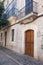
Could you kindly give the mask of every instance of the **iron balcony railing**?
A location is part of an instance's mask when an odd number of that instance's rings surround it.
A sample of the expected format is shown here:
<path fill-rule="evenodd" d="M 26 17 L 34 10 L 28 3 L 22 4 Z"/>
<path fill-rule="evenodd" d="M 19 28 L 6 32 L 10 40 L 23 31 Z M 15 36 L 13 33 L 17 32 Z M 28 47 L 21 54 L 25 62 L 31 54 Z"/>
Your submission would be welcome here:
<path fill-rule="evenodd" d="M 19 11 L 17 8 L 13 7 L 9 10 L 6 9 L 5 12 L 7 16 L 7 19 L 12 16 L 14 16 L 18 17 L 18 19 L 22 18 L 31 13 L 32 12 L 37 13 L 37 2 L 34 1 L 29 3 L 21 9 Z"/>

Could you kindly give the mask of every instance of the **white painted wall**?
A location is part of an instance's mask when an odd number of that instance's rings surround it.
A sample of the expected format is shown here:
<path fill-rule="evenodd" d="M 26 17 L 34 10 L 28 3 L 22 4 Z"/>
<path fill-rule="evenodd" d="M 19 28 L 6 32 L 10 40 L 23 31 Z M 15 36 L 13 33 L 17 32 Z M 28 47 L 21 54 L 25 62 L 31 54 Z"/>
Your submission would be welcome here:
<path fill-rule="evenodd" d="M 22 9 L 25 5 L 25 0 L 17 0 L 17 8 L 18 10 Z"/>
<path fill-rule="evenodd" d="M 38 14 L 41 13 L 43 13 L 43 0 L 35 0 L 33 1 L 37 2 L 37 10 Z"/>

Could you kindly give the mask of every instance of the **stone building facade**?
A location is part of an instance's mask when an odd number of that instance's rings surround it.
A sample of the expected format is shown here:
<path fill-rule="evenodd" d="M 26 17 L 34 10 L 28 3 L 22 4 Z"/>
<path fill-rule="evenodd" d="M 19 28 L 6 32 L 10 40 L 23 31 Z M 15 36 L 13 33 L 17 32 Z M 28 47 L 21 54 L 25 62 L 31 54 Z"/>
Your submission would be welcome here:
<path fill-rule="evenodd" d="M 5 11 L 7 14 L 8 18 L 7 18 L 10 23 L 10 25 L 6 27 L 1 30 L 0 31 L 0 45 L 10 49 L 17 52 L 21 54 L 24 54 L 32 56 L 37 59 L 39 59 L 43 61 L 43 0 L 34 0 L 31 2 L 31 0 L 30 1 L 29 3 L 31 3 L 29 4 L 28 3 L 26 4 L 25 2 L 27 1 L 23 0 L 14 0 L 15 3 L 16 1 L 16 8 L 15 13 L 17 14 L 10 16 L 8 16 L 8 14 L 11 12 L 7 13 L 6 11 L 6 10 L 9 5 L 9 8 L 12 7 L 8 4 L 12 2 L 12 0 L 8 0 L 9 1 L 7 6 L 7 0 L 4 1 Z M 31 8 L 30 6 L 28 10 L 27 4 L 29 5 L 29 6 L 32 5 Z M 10 11 L 9 9 L 7 10 Z M 30 0 L 28 0 L 26 0 L 28 1 Z M 34 4 L 30 4 L 32 3 Z"/>

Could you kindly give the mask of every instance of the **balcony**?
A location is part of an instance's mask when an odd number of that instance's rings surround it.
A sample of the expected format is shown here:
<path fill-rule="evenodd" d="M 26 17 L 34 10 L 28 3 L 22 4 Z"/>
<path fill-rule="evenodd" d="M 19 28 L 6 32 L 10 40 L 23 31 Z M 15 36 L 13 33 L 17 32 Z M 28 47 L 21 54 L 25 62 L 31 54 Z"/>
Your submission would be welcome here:
<path fill-rule="evenodd" d="M 34 0 L 33 3 L 31 2 L 27 4 L 27 5 L 23 7 L 17 15 L 19 19 L 20 19 L 32 13 L 35 15 L 37 15 L 37 4 Z"/>
<path fill-rule="evenodd" d="M 19 20 L 26 17 L 31 20 L 28 21 L 32 20 L 31 19 L 35 19 L 36 18 L 38 13 L 37 12 L 37 2 L 34 1 L 29 3 L 21 9 L 19 10 L 14 7 L 8 10 L 8 7 L 5 11 L 6 15 L 7 15 L 7 19 L 11 17 L 12 16 L 18 17 L 16 18 Z M 10 3 L 9 7 L 11 5 Z M 30 15 L 30 16 L 29 17 L 29 15 Z M 32 18 L 30 18 L 30 17 L 31 17 Z"/>

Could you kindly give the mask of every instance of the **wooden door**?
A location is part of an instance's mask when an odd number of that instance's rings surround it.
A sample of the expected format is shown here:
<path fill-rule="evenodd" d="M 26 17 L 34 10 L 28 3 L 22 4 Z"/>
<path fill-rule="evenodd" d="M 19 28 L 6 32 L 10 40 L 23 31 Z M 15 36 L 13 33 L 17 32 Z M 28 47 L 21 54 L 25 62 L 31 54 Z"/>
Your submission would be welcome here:
<path fill-rule="evenodd" d="M 29 30 L 25 32 L 25 54 L 26 54 L 33 57 L 34 55 L 34 31 L 33 30 Z"/>
<path fill-rule="evenodd" d="M 5 45 L 6 47 L 7 37 L 7 32 L 5 32 Z"/>

